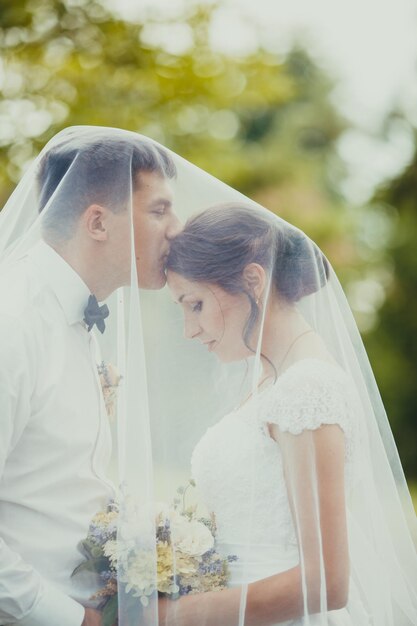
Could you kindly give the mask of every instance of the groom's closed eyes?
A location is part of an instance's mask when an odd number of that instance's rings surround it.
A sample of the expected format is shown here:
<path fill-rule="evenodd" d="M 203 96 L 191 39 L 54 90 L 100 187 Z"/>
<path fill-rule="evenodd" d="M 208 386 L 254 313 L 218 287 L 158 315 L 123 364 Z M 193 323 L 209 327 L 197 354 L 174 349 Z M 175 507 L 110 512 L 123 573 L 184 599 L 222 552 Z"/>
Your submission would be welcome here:
<path fill-rule="evenodd" d="M 151 203 L 149 210 L 152 213 L 159 215 L 164 215 L 172 210 L 172 202 L 170 202 L 165 199 L 158 199 Z"/>

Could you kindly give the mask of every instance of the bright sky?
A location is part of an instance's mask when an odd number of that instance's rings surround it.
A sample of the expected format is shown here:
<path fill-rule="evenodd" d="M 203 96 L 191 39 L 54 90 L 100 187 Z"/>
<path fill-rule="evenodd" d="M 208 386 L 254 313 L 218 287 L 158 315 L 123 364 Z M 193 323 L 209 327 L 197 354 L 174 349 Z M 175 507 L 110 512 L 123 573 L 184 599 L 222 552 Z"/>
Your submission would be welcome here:
<path fill-rule="evenodd" d="M 226 52 L 240 54 L 255 48 L 259 42 L 276 52 L 285 52 L 295 36 L 308 49 L 315 59 L 337 79 L 334 101 L 338 108 L 356 127 L 340 140 L 339 150 L 349 168 L 350 174 L 346 181 L 345 192 L 351 200 L 359 202 L 366 200 L 378 182 L 402 169 L 411 157 L 414 146 L 408 124 L 398 123 L 383 141 L 376 137 L 386 114 L 395 107 L 403 109 L 413 123 L 417 126 L 417 0 L 310 0 L 221 0 L 213 26 L 212 41 L 214 46 Z M 194 0 L 107 0 L 126 15 L 144 15 L 149 10 L 171 19 L 185 6 Z M 180 30 L 174 34 L 171 30 L 170 42 L 180 50 L 181 45 L 187 46 L 186 32 L 182 41 Z"/>

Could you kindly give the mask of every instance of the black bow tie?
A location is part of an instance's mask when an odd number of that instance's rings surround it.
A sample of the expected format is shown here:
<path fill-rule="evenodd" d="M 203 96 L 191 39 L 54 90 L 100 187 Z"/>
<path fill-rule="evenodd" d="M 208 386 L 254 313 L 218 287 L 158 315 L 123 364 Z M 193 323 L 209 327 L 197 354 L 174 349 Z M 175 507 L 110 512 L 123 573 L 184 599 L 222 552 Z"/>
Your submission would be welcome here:
<path fill-rule="evenodd" d="M 84 311 L 84 322 L 86 323 L 88 332 L 90 332 L 95 323 L 100 332 L 104 333 L 105 328 L 105 324 L 104 320 L 109 316 L 109 310 L 106 304 L 99 306 L 96 298 L 94 295 L 90 295 L 89 298 L 88 303 Z"/>

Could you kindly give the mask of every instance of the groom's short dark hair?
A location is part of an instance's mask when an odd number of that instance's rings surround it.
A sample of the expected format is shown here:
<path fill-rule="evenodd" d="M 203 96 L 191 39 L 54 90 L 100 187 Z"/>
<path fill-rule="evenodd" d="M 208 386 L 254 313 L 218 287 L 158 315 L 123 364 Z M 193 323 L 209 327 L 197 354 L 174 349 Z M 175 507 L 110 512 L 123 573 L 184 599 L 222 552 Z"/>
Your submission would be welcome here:
<path fill-rule="evenodd" d="M 176 174 L 176 167 L 169 153 L 148 139 L 133 135 L 124 137 L 110 136 L 97 139 L 81 140 L 78 146 L 74 139 L 70 139 L 50 148 L 41 159 L 38 175 L 39 195 L 39 212 L 41 213 L 56 192 L 56 199 L 47 210 L 42 228 L 49 238 L 65 240 L 71 237 L 79 217 L 92 204 L 100 204 L 117 213 L 126 209 L 126 203 L 130 195 L 140 184 L 139 172 L 154 172 L 168 178 L 174 178 Z"/>

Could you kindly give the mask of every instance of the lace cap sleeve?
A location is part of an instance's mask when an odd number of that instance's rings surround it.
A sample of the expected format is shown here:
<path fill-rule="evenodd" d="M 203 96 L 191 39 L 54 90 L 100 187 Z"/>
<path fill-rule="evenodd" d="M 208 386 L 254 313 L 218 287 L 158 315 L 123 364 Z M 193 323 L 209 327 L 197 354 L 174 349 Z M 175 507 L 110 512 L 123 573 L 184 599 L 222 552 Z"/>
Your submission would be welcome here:
<path fill-rule="evenodd" d="M 291 366 L 270 390 L 266 399 L 266 410 L 262 411 L 263 421 L 277 425 L 281 431 L 293 434 L 299 434 L 306 429 L 314 430 L 324 424 L 338 424 L 343 430 L 349 439 L 352 434 L 352 408 L 349 378 L 339 367 L 330 363 L 316 359 L 306 359 Z"/>

